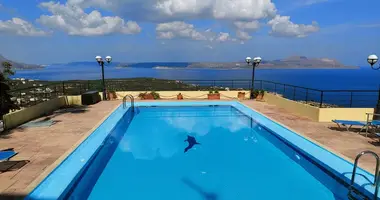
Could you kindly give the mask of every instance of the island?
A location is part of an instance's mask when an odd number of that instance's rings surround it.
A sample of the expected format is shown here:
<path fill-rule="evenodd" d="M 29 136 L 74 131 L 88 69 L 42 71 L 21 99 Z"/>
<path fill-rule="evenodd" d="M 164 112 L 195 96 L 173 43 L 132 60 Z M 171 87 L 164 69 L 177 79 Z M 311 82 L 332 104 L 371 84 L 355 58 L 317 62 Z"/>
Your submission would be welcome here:
<path fill-rule="evenodd" d="M 41 65 L 29 64 L 27 64 L 13 61 L 6 58 L 0 54 L 0 63 L 6 62 L 8 62 L 12 65 L 12 69 L 17 70 L 34 69 L 42 69 L 45 67 Z M 0 71 L 4 70 L 3 69 L 3 66 L 0 64 Z"/>
<path fill-rule="evenodd" d="M 347 66 L 334 59 L 326 58 L 308 58 L 304 56 L 291 56 L 285 59 L 271 60 L 263 60 L 257 69 L 359 69 L 359 66 Z M 120 68 L 145 68 L 164 69 L 162 70 L 171 69 L 250 69 L 251 67 L 244 62 L 169 62 L 165 63 L 161 62 L 139 63 L 119 63 L 117 67 Z"/>

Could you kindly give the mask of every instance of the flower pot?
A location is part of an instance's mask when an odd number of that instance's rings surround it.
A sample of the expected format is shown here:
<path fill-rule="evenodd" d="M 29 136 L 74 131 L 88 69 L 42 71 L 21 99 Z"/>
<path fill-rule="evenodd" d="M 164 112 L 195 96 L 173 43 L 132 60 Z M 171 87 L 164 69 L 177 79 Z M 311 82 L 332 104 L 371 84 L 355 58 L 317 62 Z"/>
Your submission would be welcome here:
<path fill-rule="evenodd" d="M 116 100 L 117 98 L 117 96 L 115 92 L 107 92 L 107 99 L 110 100 Z"/>
<path fill-rule="evenodd" d="M 154 100 L 154 96 L 151 94 L 145 94 L 143 97 L 144 100 Z"/>
<path fill-rule="evenodd" d="M 263 98 L 263 94 L 261 93 L 257 95 L 256 100 L 262 100 Z"/>
<path fill-rule="evenodd" d="M 208 94 L 208 100 L 219 100 L 220 98 L 220 94 L 218 93 L 214 93 L 212 94 Z"/>
<path fill-rule="evenodd" d="M 244 100 L 245 98 L 245 92 L 238 92 L 238 99 L 240 100 Z"/>
<path fill-rule="evenodd" d="M 183 100 L 183 95 L 182 94 L 178 94 L 177 96 L 177 100 Z"/>

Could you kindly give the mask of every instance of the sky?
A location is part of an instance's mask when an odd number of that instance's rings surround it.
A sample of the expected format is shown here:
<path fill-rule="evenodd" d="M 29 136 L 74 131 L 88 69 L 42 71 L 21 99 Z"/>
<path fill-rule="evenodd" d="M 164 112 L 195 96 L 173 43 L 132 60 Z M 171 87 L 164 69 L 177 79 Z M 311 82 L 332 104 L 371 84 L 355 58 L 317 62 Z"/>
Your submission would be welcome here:
<path fill-rule="evenodd" d="M 369 54 L 380 54 L 380 11 L 380 0 L 229 0 L 75 0 L 59 1 L 37 0 L 0 0 L 0 54 L 9 59 L 26 63 L 39 64 L 64 63 L 79 61 L 95 61 L 95 56 L 112 56 L 114 61 L 121 62 L 173 62 L 184 61 L 188 62 L 205 61 L 243 61 L 248 56 L 254 57 L 259 56 L 266 60 L 280 59 L 295 55 L 299 55 L 316 58 L 334 58 L 347 65 L 367 65 L 366 59 Z"/>

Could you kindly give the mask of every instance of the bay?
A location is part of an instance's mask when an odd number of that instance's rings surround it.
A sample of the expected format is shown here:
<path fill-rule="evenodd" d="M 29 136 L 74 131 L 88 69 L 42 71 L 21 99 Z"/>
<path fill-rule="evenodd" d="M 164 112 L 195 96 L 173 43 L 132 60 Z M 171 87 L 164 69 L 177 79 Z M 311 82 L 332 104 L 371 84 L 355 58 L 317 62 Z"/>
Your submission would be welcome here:
<path fill-rule="evenodd" d="M 362 67 L 358 69 L 258 69 L 255 72 L 255 80 L 263 80 L 298 86 L 324 90 L 378 90 L 380 83 L 380 71 L 373 70 L 369 67 Z M 146 67 L 136 68 L 118 68 L 114 66 L 105 66 L 105 79 L 116 78 L 127 78 L 146 77 L 177 80 L 239 80 L 243 79 L 250 80 L 252 71 L 251 69 L 232 69 L 228 70 L 212 69 L 158 69 Z M 83 64 L 81 65 L 54 65 L 48 66 L 44 69 L 36 70 L 18 70 L 13 78 L 21 78 L 45 80 L 55 81 L 72 80 L 90 80 L 101 79 L 101 68 L 97 65 Z"/>

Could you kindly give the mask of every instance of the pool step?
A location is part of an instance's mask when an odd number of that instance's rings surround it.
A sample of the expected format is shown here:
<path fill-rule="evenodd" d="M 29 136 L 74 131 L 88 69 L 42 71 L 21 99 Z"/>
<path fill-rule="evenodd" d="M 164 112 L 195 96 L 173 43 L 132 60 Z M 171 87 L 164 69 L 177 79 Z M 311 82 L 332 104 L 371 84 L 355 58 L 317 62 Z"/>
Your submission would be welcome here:
<path fill-rule="evenodd" d="M 349 200 L 368 200 L 368 198 L 361 193 L 356 191 L 357 190 L 351 190 L 353 191 L 349 192 L 348 197 Z"/>

